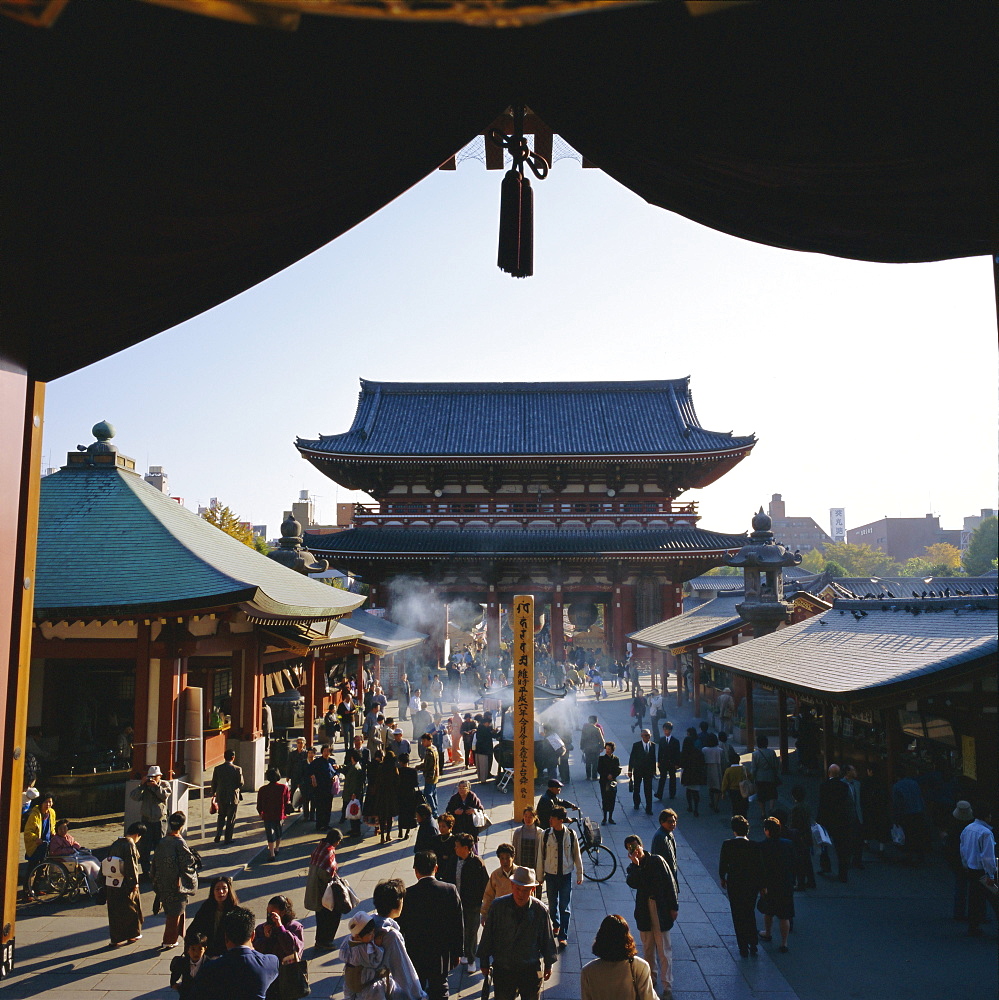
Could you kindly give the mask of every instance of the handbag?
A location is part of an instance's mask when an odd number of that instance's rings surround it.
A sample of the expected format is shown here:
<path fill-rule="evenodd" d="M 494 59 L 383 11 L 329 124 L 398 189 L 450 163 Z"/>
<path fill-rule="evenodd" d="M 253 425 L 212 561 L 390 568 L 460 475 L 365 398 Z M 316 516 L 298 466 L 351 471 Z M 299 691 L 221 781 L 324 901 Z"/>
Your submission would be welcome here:
<path fill-rule="evenodd" d="M 279 1000 L 298 1000 L 311 994 L 307 960 L 301 959 L 293 963 L 279 965 L 278 986 Z"/>
<path fill-rule="evenodd" d="M 217 797 L 214 795 L 212 795 L 210 803 L 210 815 L 214 815 L 218 813 L 219 809 Z"/>
<path fill-rule="evenodd" d="M 824 848 L 832 845 L 832 840 L 826 829 L 817 823 L 812 823 L 811 828 L 812 840 L 815 847 Z"/>
<path fill-rule="evenodd" d="M 891 827 L 890 834 L 893 844 L 899 847 L 903 847 L 905 845 L 906 841 L 904 829 L 899 824 L 895 824 Z"/>
<path fill-rule="evenodd" d="M 628 959 L 632 981 L 635 1000 L 640 1000 L 638 989 L 637 980 L 634 968 L 634 958 L 632 957 Z"/>
<path fill-rule="evenodd" d="M 748 799 L 757 793 L 756 785 L 750 779 L 744 779 L 739 782 L 739 790 L 742 797 Z"/>
<path fill-rule="evenodd" d="M 491 970 L 484 975 L 482 988 L 480 996 L 480 1000 L 490 1000 Z"/>
<path fill-rule="evenodd" d="M 324 908 L 340 914 L 349 913 L 357 907 L 360 900 L 344 877 L 337 875 L 332 877 L 323 894 L 321 902 Z"/>
<path fill-rule="evenodd" d="M 475 830 L 488 828 L 491 824 L 491 821 L 486 813 L 481 809 L 473 809 L 472 814 L 472 823 Z"/>

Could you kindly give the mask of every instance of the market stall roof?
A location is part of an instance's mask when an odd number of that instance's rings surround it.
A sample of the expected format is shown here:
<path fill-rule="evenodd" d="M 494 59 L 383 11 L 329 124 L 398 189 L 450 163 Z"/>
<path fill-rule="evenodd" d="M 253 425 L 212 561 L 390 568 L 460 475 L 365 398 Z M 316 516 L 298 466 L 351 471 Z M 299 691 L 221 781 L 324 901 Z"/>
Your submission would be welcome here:
<path fill-rule="evenodd" d="M 761 683 L 829 701 L 845 703 L 885 703 L 926 686 L 987 667 L 994 675 L 998 643 L 996 626 L 997 600 L 993 598 L 915 600 L 906 605 L 892 605 L 883 611 L 880 603 L 869 601 L 834 601 L 832 609 L 805 621 L 729 648 L 705 653 L 702 658 L 710 664 L 750 678 Z"/>
<path fill-rule="evenodd" d="M 896 262 L 991 254 L 997 247 L 995 103 L 999 6 L 990 0 L 895 0 L 780 2 L 712 5 L 722 12 L 696 18 L 681 0 L 610 7 L 527 27 L 489 29 L 453 24 L 302 15 L 294 32 L 249 26 L 135 0 L 69 0 L 52 26 L 43 30 L 0 17 L 6 143 L 0 165 L 0 213 L 4 219 L 3 362 L 44 382 L 71 372 L 199 314 L 285 268 L 360 223 L 445 162 L 514 103 L 522 103 L 583 156 L 648 202 L 745 240 L 850 258 Z M 187 4 L 205 14 L 263 4 Z M 42 5 L 6 3 L 16 13 Z"/>
<path fill-rule="evenodd" d="M 628 638 L 641 644 L 675 653 L 682 651 L 685 647 L 716 639 L 743 628 L 746 624 L 736 610 L 736 606 L 746 599 L 741 589 L 736 593 L 724 593 L 679 615 L 631 633 Z"/>
<path fill-rule="evenodd" d="M 342 622 L 360 633 L 359 642 L 376 652 L 386 654 L 399 652 L 418 646 L 428 638 L 427 634 L 414 630 L 362 609 L 356 609 Z"/>
<path fill-rule="evenodd" d="M 282 566 L 220 530 L 147 483 L 106 440 L 90 446 L 86 453 L 71 453 L 69 465 L 42 480 L 41 490 L 35 606 L 35 620 L 125 619 L 167 613 L 239 607 L 257 623 L 304 623 L 330 637 L 336 620 L 359 606 L 366 598 L 318 583 Z"/>

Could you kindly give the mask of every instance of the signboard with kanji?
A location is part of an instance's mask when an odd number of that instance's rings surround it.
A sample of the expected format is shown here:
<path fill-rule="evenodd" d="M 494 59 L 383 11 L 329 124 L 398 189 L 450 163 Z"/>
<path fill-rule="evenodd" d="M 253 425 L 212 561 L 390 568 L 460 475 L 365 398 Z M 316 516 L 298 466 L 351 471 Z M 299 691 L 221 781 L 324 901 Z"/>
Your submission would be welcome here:
<path fill-rule="evenodd" d="M 525 807 L 534 807 L 534 777 L 535 773 L 534 752 L 534 689 L 535 679 L 534 656 L 534 597 L 528 596 L 515 596 L 511 623 L 513 635 L 512 648 L 513 692 L 513 744 L 514 748 L 513 777 L 513 819 L 519 820 Z"/>

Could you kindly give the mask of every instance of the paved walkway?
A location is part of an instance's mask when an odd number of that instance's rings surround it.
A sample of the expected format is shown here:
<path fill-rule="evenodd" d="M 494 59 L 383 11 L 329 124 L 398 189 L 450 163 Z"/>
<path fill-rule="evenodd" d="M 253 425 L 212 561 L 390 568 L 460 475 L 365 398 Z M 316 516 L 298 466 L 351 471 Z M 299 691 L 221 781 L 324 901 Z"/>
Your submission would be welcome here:
<path fill-rule="evenodd" d="M 763 945 L 758 960 L 738 958 L 726 900 L 714 876 L 718 846 L 727 834 L 727 820 L 704 809 L 697 820 L 687 814 L 680 795 L 677 800 L 680 824 L 677 838 L 682 882 L 679 920 L 672 933 L 675 1000 L 840 1000 L 844 997 L 929 995 L 937 997 L 972 998 L 996 995 L 994 924 L 987 929 L 987 939 L 969 940 L 941 915 L 950 907 L 945 880 L 936 869 L 918 873 L 876 864 L 845 888 L 835 883 L 796 898 L 798 917 L 789 955 L 777 955 L 774 945 Z M 177 996 L 167 987 L 169 958 L 158 953 L 163 917 L 147 918 L 143 939 L 135 945 L 109 950 L 104 910 L 82 904 L 35 904 L 18 909 L 16 973 L 0 990 L 2 1000 L 36 997 L 57 1000 L 164 998 Z M 290 895 L 306 926 L 307 942 L 314 938 L 314 917 L 302 908 L 307 860 L 317 836 L 309 824 L 291 823 L 278 861 L 261 861 L 262 831 L 250 805 L 244 805 L 233 846 L 225 850 L 191 838 L 206 860 L 205 881 L 218 872 L 234 875 L 241 900 L 262 916 L 269 898 L 279 892 Z M 553 1000 L 579 998 L 579 970 L 590 958 L 590 946 L 602 916 L 616 911 L 633 922 L 633 893 L 625 886 L 623 839 L 634 831 L 648 843 L 657 826 L 655 819 L 633 809 L 623 787 L 615 826 L 602 828 L 621 865 L 613 880 L 603 884 L 586 882 L 572 892 L 573 926 L 569 944 L 543 994 Z M 383 848 L 372 837 L 339 852 L 341 868 L 366 903 L 379 879 L 396 876 L 412 884 L 412 841 Z M 588 696 L 580 700 L 580 719 L 595 710 L 624 758 L 636 736 L 630 729 L 627 694 L 615 692 L 597 707 Z M 480 842 L 488 869 L 495 867 L 495 846 L 511 837 L 510 798 L 490 785 L 475 787 L 495 822 Z M 332 953 L 313 958 L 309 952 L 313 997 L 342 996 L 340 963 Z M 566 796 L 597 817 L 600 813 L 596 784 L 584 781 L 577 751 Z M 452 993 L 463 1000 L 480 995 L 482 976 L 452 974 Z M 440 795 L 455 785 L 460 772 L 447 768 Z M 689 713 L 671 708 L 673 720 L 682 730 L 690 721 Z M 150 911 L 151 893 L 143 893 L 144 911 Z"/>

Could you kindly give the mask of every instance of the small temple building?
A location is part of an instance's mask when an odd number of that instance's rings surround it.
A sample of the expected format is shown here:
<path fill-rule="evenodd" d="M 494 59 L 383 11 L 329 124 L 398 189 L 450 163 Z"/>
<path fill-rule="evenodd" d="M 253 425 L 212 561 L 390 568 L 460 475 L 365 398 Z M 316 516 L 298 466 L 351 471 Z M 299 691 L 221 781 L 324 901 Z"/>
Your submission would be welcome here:
<path fill-rule="evenodd" d="M 756 437 L 705 430 L 696 416 L 688 378 L 657 381 L 534 383 L 387 383 L 362 380 L 355 420 L 345 433 L 295 441 L 302 456 L 343 488 L 367 492 L 375 502 L 356 504 L 351 530 L 329 535 L 304 533 L 309 550 L 369 585 L 372 604 L 391 608 L 410 579 L 431 590 L 440 603 L 465 602 L 485 608 L 489 659 L 498 656 L 502 615 L 515 594 L 533 594 L 540 625 L 546 622 L 551 654 L 557 661 L 573 651 L 566 632 L 575 644 L 610 659 L 626 656 L 629 632 L 680 613 L 682 583 L 705 572 L 742 546 L 746 537 L 699 528 L 697 504 L 682 495 L 713 483 L 751 452 Z M 431 659 L 443 657 L 444 616 L 418 624 L 431 635 Z"/>
<path fill-rule="evenodd" d="M 365 597 L 318 583 L 239 542 L 143 481 L 133 462 L 111 444 L 114 428 L 103 422 L 93 428 L 97 441 L 68 455 L 67 465 L 42 481 L 28 720 L 37 748 L 52 759 L 49 778 L 65 777 L 60 795 L 74 795 L 82 781 L 106 786 L 108 810 L 121 808 L 121 785 L 127 776 L 158 763 L 167 779 L 220 763 L 225 748 L 233 748 L 250 786 L 263 782 L 263 698 L 291 687 L 301 688 L 310 714 L 322 714 L 329 668 L 335 662 L 360 673 L 366 656 L 392 653 L 422 639 L 358 611 Z M 131 727 L 131 760 L 120 754 L 125 727 Z M 96 804 L 101 797 L 96 787 L 89 799 Z M 365 628 L 378 633 L 369 641 Z"/>

